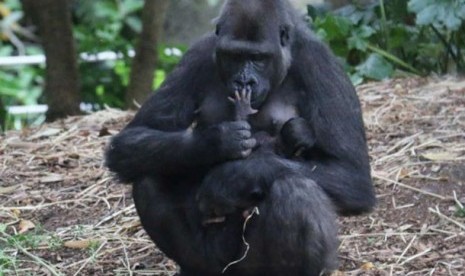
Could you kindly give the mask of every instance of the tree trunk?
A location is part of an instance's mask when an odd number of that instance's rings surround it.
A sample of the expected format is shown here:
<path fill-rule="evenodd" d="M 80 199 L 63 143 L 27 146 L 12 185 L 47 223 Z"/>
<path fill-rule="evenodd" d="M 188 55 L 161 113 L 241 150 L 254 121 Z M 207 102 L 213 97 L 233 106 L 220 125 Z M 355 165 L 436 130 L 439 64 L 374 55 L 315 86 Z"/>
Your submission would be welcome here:
<path fill-rule="evenodd" d="M 158 59 L 157 48 L 163 27 L 164 18 L 169 4 L 169 0 L 146 0 L 144 6 L 142 13 L 142 30 L 136 50 L 136 54 L 131 67 L 131 72 L 129 84 L 126 94 L 126 106 L 129 108 L 136 108 L 138 104 L 142 104 L 147 98 L 152 91 L 155 69 Z"/>
<path fill-rule="evenodd" d="M 51 121 L 71 115 L 75 115 L 80 113 L 79 107 L 81 98 L 79 88 L 79 76 L 77 62 L 77 56 L 73 38 L 71 16 L 68 0 L 23 0 L 24 10 L 31 13 L 31 17 L 38 28 L 46 58 L 46 81 L 44 94 L 48 109 L 46 116 L 46 121 Z"/>

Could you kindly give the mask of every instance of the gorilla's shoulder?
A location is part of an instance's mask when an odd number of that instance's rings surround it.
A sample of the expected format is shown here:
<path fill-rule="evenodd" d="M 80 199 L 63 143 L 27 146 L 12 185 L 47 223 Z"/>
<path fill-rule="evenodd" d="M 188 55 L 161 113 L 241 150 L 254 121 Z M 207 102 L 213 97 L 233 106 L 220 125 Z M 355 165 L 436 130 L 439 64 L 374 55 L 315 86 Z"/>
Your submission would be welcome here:
<path fill-rule="evenodd" d="M 204 57 L 206 56 L 211 57 L 211 54 L 214 50 L 216 46 L 217 42 L 217 38 L 215 34 L 213 33 L 208 33 L 204 35 L 199 39 L 195 41 L 194 42 L 188 50 L 185 55 L 188 56 L 196 56 L 206 52 L 210 54 L 206 55 L 204 53 Z"/>

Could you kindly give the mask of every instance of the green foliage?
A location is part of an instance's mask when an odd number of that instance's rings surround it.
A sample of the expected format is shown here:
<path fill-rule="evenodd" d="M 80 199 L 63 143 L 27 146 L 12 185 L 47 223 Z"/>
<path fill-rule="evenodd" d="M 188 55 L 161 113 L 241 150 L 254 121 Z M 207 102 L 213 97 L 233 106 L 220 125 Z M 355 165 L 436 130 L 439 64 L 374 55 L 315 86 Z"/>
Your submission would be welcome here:
<path fill-rule="evenodd" d="M 83 1 L 77 1 L 74 12 L 78 20 L 74 21 L 74 35 L 78 42 L 78 48 L 79 52 L 96 52 L 112 50 L 125 53 L 130 49 L 134 39 L 141 29 L 141 22 L 139 17 L 139 13 L 143 5 L 143 0 L 100 0 L 98 1 L 87 0 Z"/>
<path fill-rule="evenodd" d="M 0 276 L 7 275 L 2 273 L 7 273 L 9 270 L 14 268 L 16 264 L 16 258 L 13 257 L 8 254 L 1 248 L 0 249 Z"/>
<path fill-rule="evenodd" d="M 321 11 L 309 5 L 308 12 L 312 19 L 311 26 L 319 37 L 326 41 L 341 61 L 355 84 L 360 83 L 367 79 L 381 80 L 400 74 L 427 74 L 433 72 L 441 74 L 457 71 L 465 72 L 464 52 L 465 44 L 465 0 L 379 0 L 367 6 L 349 5 L 335 12 Z M 80 63 L 81 83 L 84 101 L 90 103 L 91 109 L 99 109 L 106 105 L 123 108 L 125 91 L 129 81 L 131 60 L 128 54 L 134 47 L 142 26 L 140 17 L 144 0 L 72 0 L 72 9 L 74 33 L 79 52 L 95 53 L 105 51 L 113 51 L 121 54 L 122 58 L 116 61 L 110 61 L 90 63 Z M 32 105 L 44 102 L 42 96 L 44 66 L 17 66 L 0 69 L 0 121 L 5 121 L 5 105 Z M 10 56 L 20 54 L 35 54 L 42 53 L 37 41 L 24 34 L 26 24 L 20 0 L 5 0 L 0 3 L 3 12 L 0 16 L 0 56 Z M 158 68 L 154 72 L 155 77 L 153 87 L 159 87 L 167 75 L 179 61 L 186 47 L 163 45 L 159 47 L 159 59 Z"/>
<path fill-rule="evenodd" d="M 104 0 L 98 1 L 86 0 L 84 1 L 76 1 L 74 12 L 77 19 L 74 23 L 74 35 L 77 42 L 79 52 L 97 53 L 104 51 L 114 51 L 123 55 L 123 59 L 115 61 L 106 61 L 95 63 L 80 63 L 81 82 L 84 102 L 92 103 L 92 109 L 99 109 L 106 105 L 117 107 L 124 107 L 124 95 L 129 79 L 130 59 L 127 54 L 131 50 L 137 36 L 141 29 L 141 22 L 139 18 L 139 13 L 143 5 L 143 0 Z"/>
<path fill-rule="evenodd" d="M 451 31 L 456 31 L 460 29 L 465 19 L 465 0 L 411 0 L 408 4 L 408 9 L 417 15 L 416 22 L 418 25 L 427 26 L 432 24 L 438 27 L 443 27 Z"/>
<path fill-rule="evenodd" d="M 5 271 L 9 269 L 15 265 L 15 258 L 14 258 L 7 254 L 4 250 L 6 248 L 4 240 L 0 239 L 0 276 L 3 276 L 2 271 Z M 4 224 L 0 224 L 0 234 L 6 231 L 7 226 Z"/>
<path fill-rule="evenodd" d="M 81 88 L 83 101 L 93 110 L 99 109 L 106 105 L 116 107 L 124 107 L 124 95 L 129 82 L 131 59 L 127 54 L 133 49 L 140 32 L 142 23 L 140 17 L 144 1 L 140 0 L 73 0 L 72 5 L 74 35 L 79 53 L 96 53 L 106 51 L 113 51 L 122 55 L 121 59 L 114 61 L 104 61 L 91 63 L 79 62 Z M 0 71 L 0 130 L 5 128 L 20 128 L 23 123 L 29 123 L 37 118 L 22 117 L 13 118 L 5 112 L 5 106 L 18 105 L 33 105 L 44 103 L 42 95 L 44 84 L 44 65 L 38 66 L 25 65 L 19 66 L 2 67 Z M 0 56 L 5 56 L 42 54 L 42 50 L 37 42 L 12 31 L 25 27 L 24 14 L 19 0 L 7 0 L 0 3 L 3 9 L 9 12 L 8 16 L 0 17 L 0 47 Z M 186 47 L 176 46 L 175 50 L 167 45 L 160 45 L 159 50 L 159 64 L 155 73 L 154 88 L 159 87 L 167 74 L 172 70 L 179 60 Z M 15 38 L 20 41 L 24 49 L 20 49 L 14 42 Z"/>
<path fill-rule="evenodd" d="M 465 73 L 465 59 L 464 54 L 461 49 L 465 48 L 465 0 L 411 0 L 408 4 L 408 9 L 416 14 L 416 22 L 418 26 L 422 26 L 431 29 L 436 37 L 442 45 L 446 52 L 446 58 L 450 57 L 455 64 L 459 72 Z M 436 57 L 440 55 L 440 50 L 439 43 L 425 43 L 421 45 L 420 51 L 426 57 Z M 447 60 L 442 62 L 442 67 L 446 68 L 450 65 Z"/>
<path fill-rule="evenodd" d="M 38 103 L 42 92 L 43 80 L 43 66 L 13 66 L 9 67 L 0 67 L 0 132 L 6 128 L 11 128 L 14 122 L 6 112 L 6 106 L 15 105 L 33 105 Z M 0 3 L 1 12 L 0 15 L 0 57 L 4 57 L 11 56 L 16 54 L 27 55 L 41 54 L 42 52 L 37 45 L 22 42 L 22 35 L 29 32 L 21 27 L 21 21 L 24 15 L 21 9 L 21 5 L 19 0 L 7 0 Z"/>
<path fill-rule="evenodd" d="M 455 215 L 456 217 L 465 218 L 465 209 L 462 205 L 458 205 L 460 206 L 457 206 L 457 211 L 456 209 Z"/>
<path fill-rule="evenodd" d="M 455 64 L 459 72 L 463 69 L 463 53 L 459 50 L 465 46 L 464 34 L 465 10 L 465 0 L 394 0 L 386 1 L 380 0 L 375 3 L 364 7 L 349 5 L 335 12 L 325 12 L 309 6 L 308 13 L 312 19 L 311 26 L 319 37 L 328 43 L 335 54 L 341 58 L 353 81 L 359 83 L 366 79 L 381 80 L 400 73 L 427 74 L 431 72 L 446 73 L 451 71 L 451 64 Z"/>
<path fill-rule="evenodd" d="M 17 252 L 27 249 L 35 249 L 39 247 L 47 246 L 51 250 L 57 250 L 63 246 L 63 241 L 54 233 L 44 230 L 40 225 L 35 227 L 35 229 L 26 233 L 20 234 L 11 234 L 7 233 L 7 225 L 0 223 L 0 276 L 5 275 L 17 275 L 18 273 L 16 270 L 18 265 L 23 261 L 19 259 Z"/>
<path fill-rule="evenodd" d="M 74 25 L 75 36 L 79 46 L 79 52 L 88 52 L 93 53 L 111 50 L 121 54 L 123 58 L 116 61 L 108 61 L 96 63 L 81 63 L 80 67 L 83 96 L 83 102 L 92 103 L 92 109 L 100 109 L 105 105 L 122 108 L 124 107 L 125 92 L 128 85 L 130 76 L 131 60 L 128 53 L 134 46 L 141 30 L 140 14 L 144 2 L 140 0 L 105 0 L 95 1 L 88 0 L 84 1 L 77 1 L 75 13 L 77 19 Z M 170 48 L 165 44 L 158 47 L 159 59 L 156 72 L 154 69 L 154 88 L 158 87 L 168 72 L 172 70 L 181 57 L 165 51 Z M 185 47 L 177 47 L 183 54 Z"/>
<path fill-rule="evenodd" d="M 364 62 L 356 67 L 356 69 L 360 75 L 369 78 L 377 80 L 381 80 L 387 77 L 392 75 L 394 70 L 392 65 L 385 59 L 380 55 L 372 52 Z"/>
<path fill-rule="evenodd" d="M 42 91 L 40 86 L 43 84 L 43 79 L 41 75 L 44 71 L 40 68 L 29 66 L 18 66 L 13 68 L 6 68 L 0 72 L 0 83 L 2 83 L 0 90 L 0 95 L 4 104 L 9 105 L 32 105 L 37 103 Z"/>

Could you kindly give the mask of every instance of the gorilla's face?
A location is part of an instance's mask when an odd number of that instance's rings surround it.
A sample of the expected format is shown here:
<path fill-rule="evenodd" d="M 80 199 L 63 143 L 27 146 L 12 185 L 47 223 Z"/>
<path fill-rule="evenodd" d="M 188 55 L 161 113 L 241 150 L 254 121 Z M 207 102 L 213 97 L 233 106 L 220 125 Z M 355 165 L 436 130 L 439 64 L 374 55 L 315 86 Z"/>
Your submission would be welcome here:
<path fill-rule="evenodd" d="M 217 25 L 216 34 L 218 38 L 217 46 L 214 56 L 220 77 L 231 95 L 238 91 L 246 90 L 251 92 L 251 103 L 253 108 L 258 109 L 264 103 L 270 91 L 281 84 L 286 75 L 291 62 L 289 29 L 288 25 L 282 25 L 273 20 L 260 20 L 255 17 L 251 18 L 249 17 L 235 18 L 234 13 L 223 14 Z"/>

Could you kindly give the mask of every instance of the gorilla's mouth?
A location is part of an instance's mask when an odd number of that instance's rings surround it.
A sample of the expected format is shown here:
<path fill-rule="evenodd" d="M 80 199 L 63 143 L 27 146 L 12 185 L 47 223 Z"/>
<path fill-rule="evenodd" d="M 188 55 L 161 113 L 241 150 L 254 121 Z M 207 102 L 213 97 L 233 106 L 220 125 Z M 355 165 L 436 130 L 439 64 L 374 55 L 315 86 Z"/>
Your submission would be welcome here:
<path fill-rule="evenodd" d="M 226 216 L 218 216 L 216 217 L 210 217 L 203 220 L 202 223 L 203 226 L 207 226 L 213 224 L 220 224 L 225 222 L 226 220 Z M 250 207 L 252 208 L 245 209 L 241 214 L 244 219 L 248 219 L 251 215 L 255 213 L 255 211 L 256 207 Z"/>
<path fill-rule="evenodd" d="M 253 95 L 250 103 L 251 103 L 252 108 L 257 109 L 259 109 L 265 101 L 267 97 L 268 93 L 268 91 L 265 91 L 258 94 L 254 95 Z"/>

